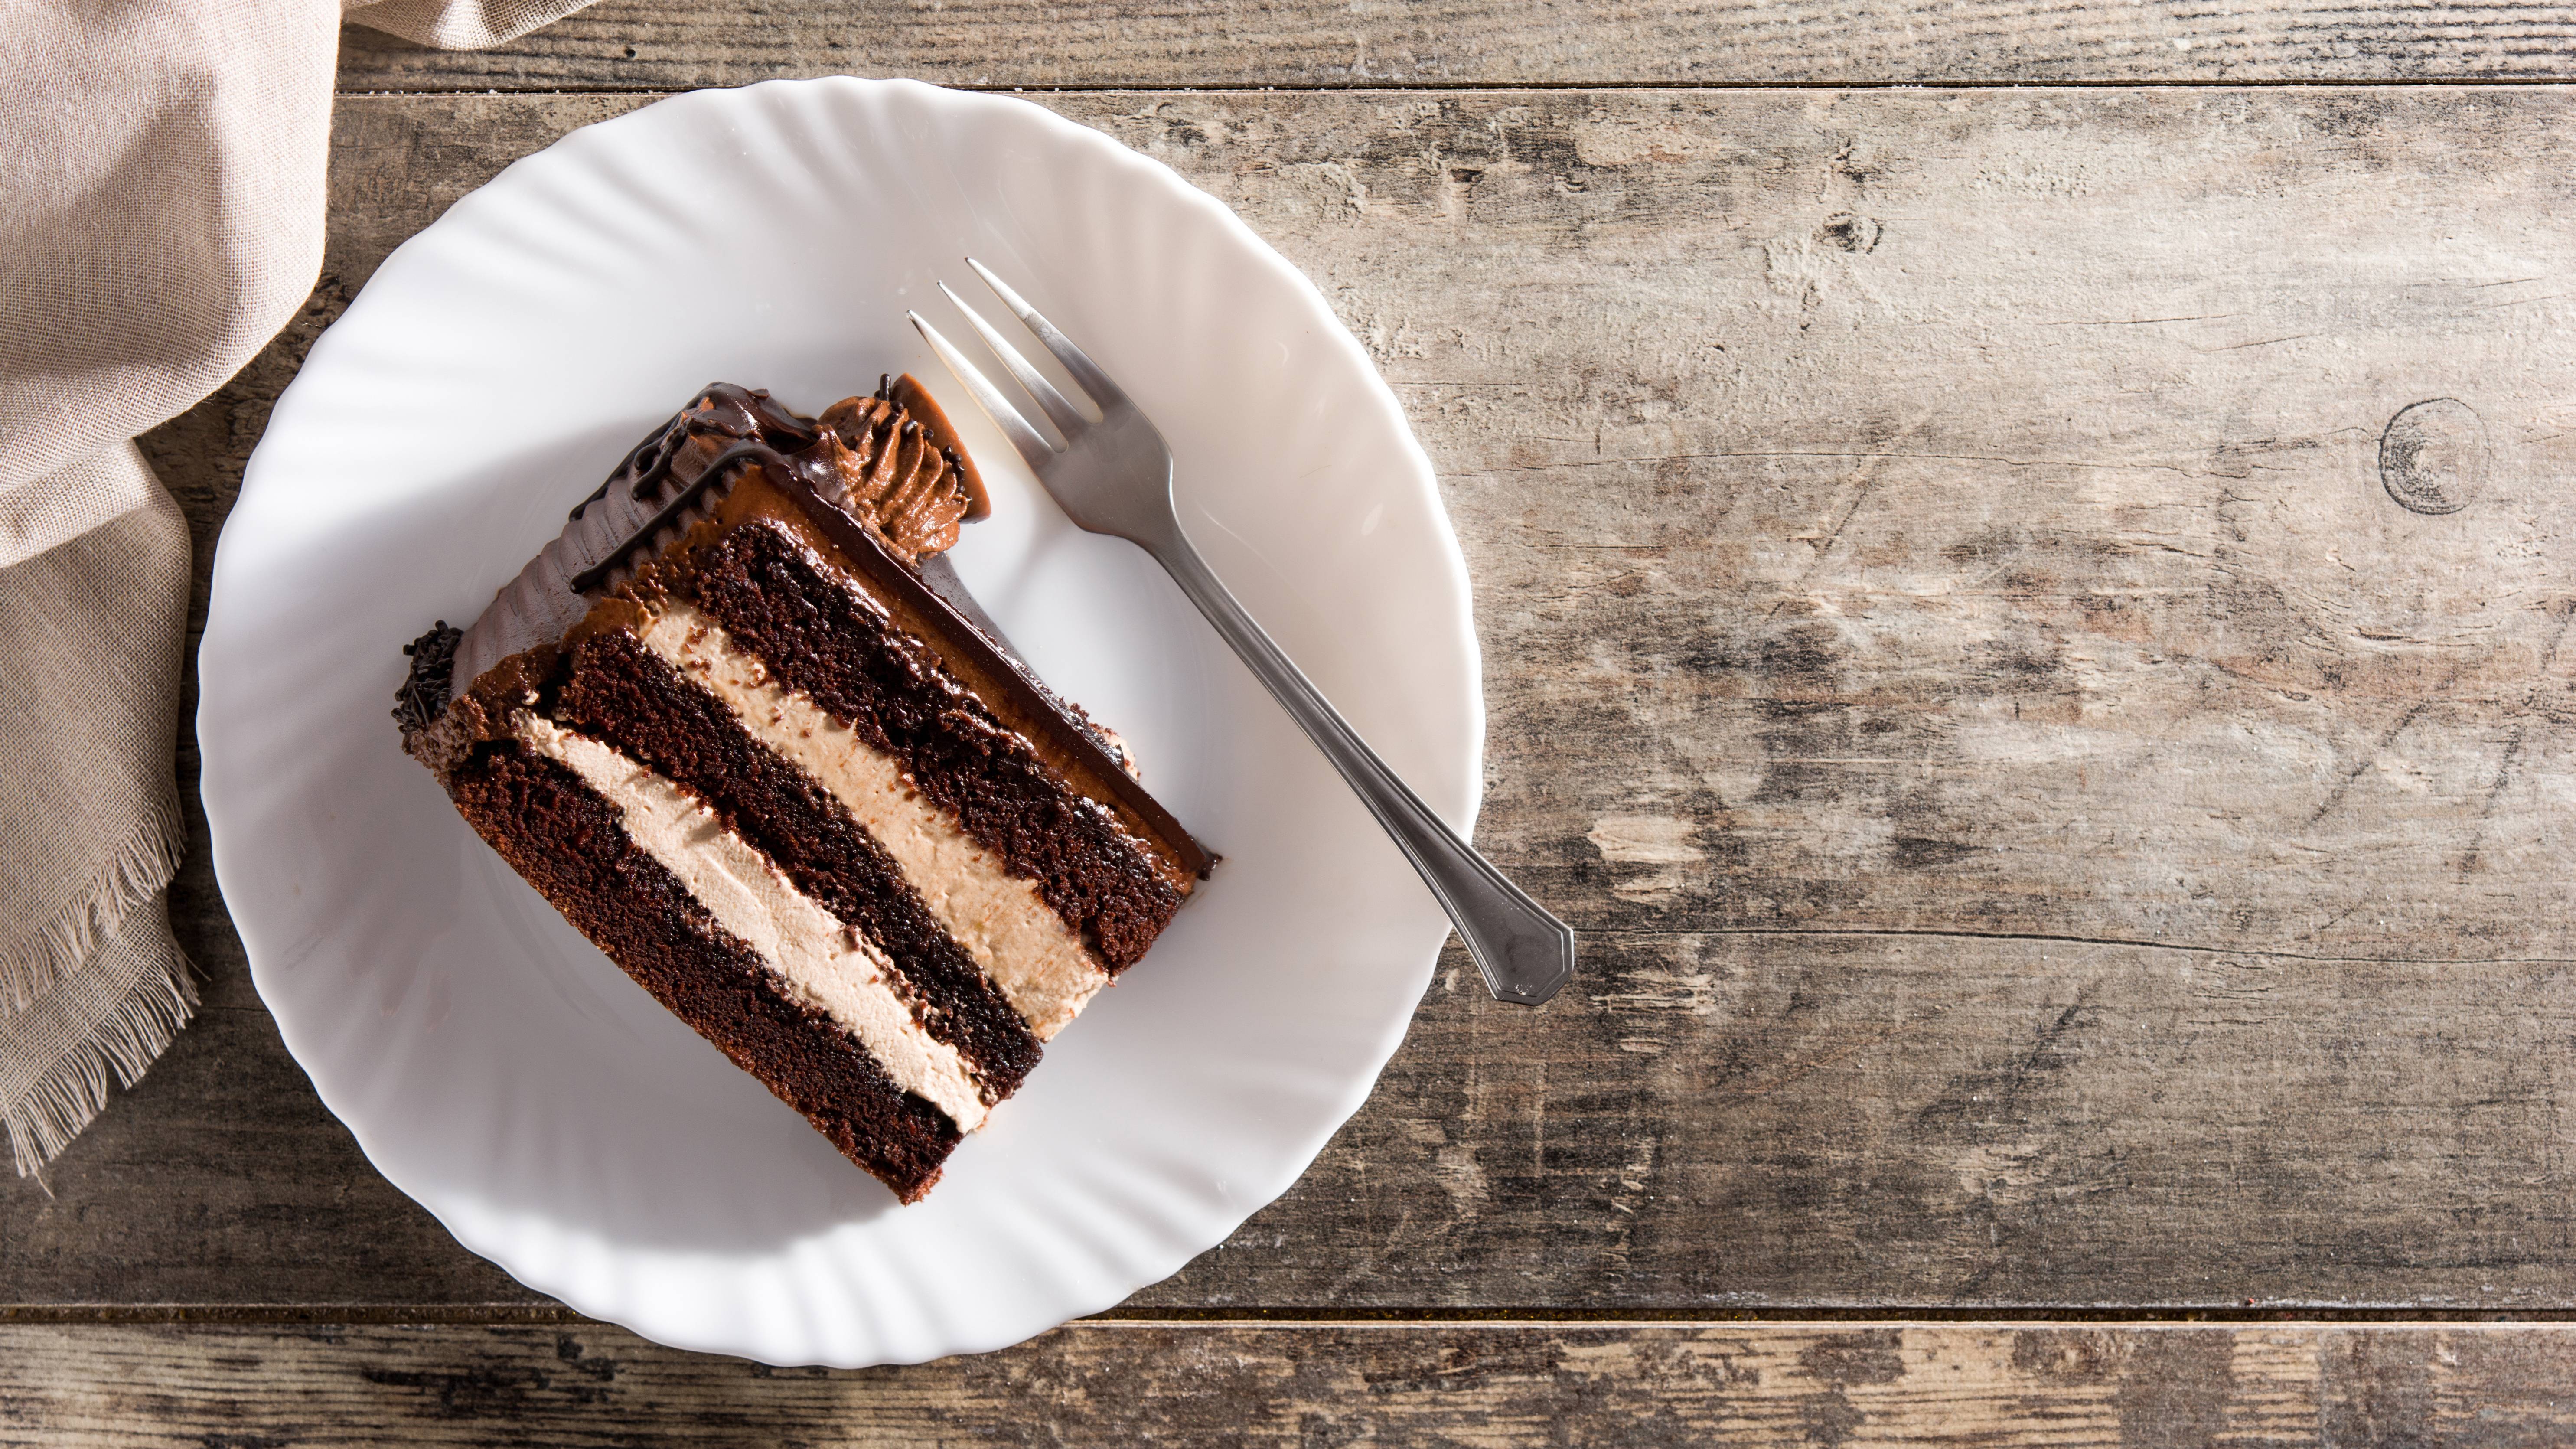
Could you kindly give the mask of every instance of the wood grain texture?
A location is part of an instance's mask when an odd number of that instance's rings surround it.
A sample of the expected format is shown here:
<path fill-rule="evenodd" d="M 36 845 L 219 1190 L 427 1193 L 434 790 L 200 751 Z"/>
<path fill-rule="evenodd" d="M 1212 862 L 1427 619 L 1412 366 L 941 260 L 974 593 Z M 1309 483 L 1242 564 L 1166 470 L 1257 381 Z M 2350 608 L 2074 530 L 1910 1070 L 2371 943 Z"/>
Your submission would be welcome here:
<path fill-rule="evenodd" d="M 344 31 L 340 82 L 345 90 L 641 89 L 740 84 L 786 75 L 906 75 L 949 85 L 1053 87 L 1747 84 L 2565 79 L 2576 29 L 2565 9 L 2530 3 L 2359 5 L 2339 0 L 2267 0 L 2224 7 L 2174 0 L 2081 7 L 2013 0 L 1931 4 L 1915 0 L 1406 0 L 770 0 L 742 9 L 678 0 L 603 0 L 557 23 L 487 52 L 434 52 L 353 24 Z"/>
<path fill-rule="evenodd" d="M 1208 186 L 1314 278 L 1395 384 L 1439 469 L 1475 582 L 1491 719 L 1483 845 L 1585 932 L 1583 979 L 1537 1014 L 1490 1003 L 1454 950 L 1377 1094 L 1294 1191 L 1137 1305 L 1706 1310 L 1710 1305 L 2401 1304 L 2502 1310 L 2576 1305 L 2568 1136 L 2576 1005 L 2565 854 L 2576 571 L 2563 483 L 2576 445 L 2569 196 L 2576 101 L 2561 91 L 2350 91 L 1085 95 L 1048 98 Z M 370 1173 L 275 1042 L 204 871 L 202 841 L 177 898 L 184 936 L 213 976 L 208 1017 L 35 1187 L 0 1186 L 0 1282 L 13 1302 L 526 1302 Z M 153 439 L 154 457 L 211 531 L 277 385 L 389 246 L 502 165 L 625 97 L 345 98 L 335 134 L 333 248 L 310 316 L 227 392 Z"/>
<path fill-rule="evenodd" d="M 772 1446 L 1552 1444 L 1644 1446 L 1729 1444 L 2158 1446 L 2443 1445 L 2474 1449 L 2565 1443 L 2576 1422 L 2565 1388 L 2576 1369 L 2576 1333 L 2560 1328 L 2407 1329 L 1875 1327 L 1075 1327 L 993 1355 L 848 1373 L 777 1369 L 663 1349 L 609 1328 L 0 1327 L 0 1443 L 123 1449 L 218 1445 L 768 1445 Z"/>

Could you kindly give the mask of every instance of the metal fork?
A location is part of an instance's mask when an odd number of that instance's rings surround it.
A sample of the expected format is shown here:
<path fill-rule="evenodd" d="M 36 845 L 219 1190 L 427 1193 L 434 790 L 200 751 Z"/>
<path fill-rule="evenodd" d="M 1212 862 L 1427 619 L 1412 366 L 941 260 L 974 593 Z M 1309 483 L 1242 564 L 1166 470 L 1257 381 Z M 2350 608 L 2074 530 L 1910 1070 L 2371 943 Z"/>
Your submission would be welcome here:
<path fill-rule="evenodd" d="M 980 315 L 943 283 L 940 288 L 1066 440 L 1061 447 L 1050 441 L 951 343 L 917 313 L 908 314 L 913 325 L 1014 445 L 1070 520 L 1086 531 L 1125 538 L 1154 558 L 1368 806 L 1444 907 L 1495 998 L 1534 1006 L 1551 998 L 1573 975 L 1574 932 L 1518 888 L 1449 827 L 1389 768 L 1230 594 L 1188 539 L 1173 504 L 1171 455 L 1159 431 L 1102 369 L 990 270 L 971 257 L 966 262 L 1066 370 L 1100 416 L 1096 420 L 1074 406 Z"/>

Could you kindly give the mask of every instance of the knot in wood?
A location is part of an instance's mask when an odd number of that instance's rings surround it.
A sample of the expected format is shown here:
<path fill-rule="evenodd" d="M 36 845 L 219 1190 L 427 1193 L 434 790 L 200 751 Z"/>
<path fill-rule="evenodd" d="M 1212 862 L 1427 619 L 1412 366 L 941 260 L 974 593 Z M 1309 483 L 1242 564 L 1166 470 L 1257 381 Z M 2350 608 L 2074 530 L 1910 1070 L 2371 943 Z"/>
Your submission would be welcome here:
<path fill-rule="evenodd" d="M 2483 490 L 2489 452 L 2482 418 L 2471 408 L 2456 399 L 2438 398 L 2415 403 L 2398 412 L 2385 428 L 2379 451 L 2379 471 L 2385 489 L 2397 503 L 2420 514 L 2443 515 L 2460 511 Z"/>

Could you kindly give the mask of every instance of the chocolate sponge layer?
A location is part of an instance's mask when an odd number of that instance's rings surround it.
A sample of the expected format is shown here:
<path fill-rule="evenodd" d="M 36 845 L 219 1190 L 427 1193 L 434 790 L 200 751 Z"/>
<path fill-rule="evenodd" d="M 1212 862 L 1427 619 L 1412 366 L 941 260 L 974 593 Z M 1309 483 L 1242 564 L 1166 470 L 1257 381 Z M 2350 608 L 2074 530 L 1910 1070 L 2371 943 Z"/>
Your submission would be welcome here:
<path fill-rule="evenodd" d="M 585 638 L 570 651 L 568 677 L 555 698 L 555 719 L 596 737 L 682 786 L 710 805 L 726 825 L 778 866 L 800 890 L 873 941 L 893 961 L 925 1030 L 964 1056 L 987 1087 L 987 1101 L 1012 1093 L 1040 1058 L 1041 1045 L 1005 995 L 943 928 L 888 854 L 842 804 L 803 772 L 751 737 L 722 702 L 622 629 Z"/>
<path fill-rule="evenodd" d="M 466 819 L 512 867 L 655 998 L 803 1115 L 851 1160 L 886 1183 L 905 1202 L 917 1201 L 930 1189 L 961 1136 L 950 1119 L 933 1104 L 900 1088 L 869 1053 L 830 1019 L 787 997 L 754 951 L 722 930 L 673 875 L 634 844 L 620 825 L 617 811 L 567 770 L 513 742 L 485 745 L 450 775 L 450 794 Z"/>
<path fill-rule="evenodd" d="M 969 835 L 1036 886 L 1045 902 L 1090 944 L 1113 974 L 1141 958 L 1182 902 L 1182 895 L 1154 872 L 1139 844 L 1127 837 L 1111 814 L 1084 798 L 944 668 L 926 645 L 899 632 L 851 585 L 826 577 L 808 552 L 774 525 L 755 523 L 734 529 L 702 552 L 693 569 L 696 603 L 779 678 L 903 764 L 923 794 L 959 819 Z"/>

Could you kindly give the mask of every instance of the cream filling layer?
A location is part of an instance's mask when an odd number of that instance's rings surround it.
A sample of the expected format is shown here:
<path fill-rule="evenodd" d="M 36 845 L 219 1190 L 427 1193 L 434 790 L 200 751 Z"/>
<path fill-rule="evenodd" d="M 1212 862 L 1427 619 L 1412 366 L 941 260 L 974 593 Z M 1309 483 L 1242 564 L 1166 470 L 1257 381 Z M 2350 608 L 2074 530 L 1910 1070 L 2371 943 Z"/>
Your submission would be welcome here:
<path fill-rule="evenodd" d="M 642 634 L 647 647 L 720 698 L 755 740 L 793 764 L 844 804 L 894 860 L 941 926 L 965 949 L 1041 1040 L 1049 1039 L 1075 1016 L 1109 978 L 1077 934 L 1045 901 L 1035 884 L 1010 872 L 1002 860 L 968 835 L 959 822 L 919 792 L 903 766 L 801 694 L 783 687 L 756 656 L 736 645 L 719 625 L 690 606 L 674 602 Z"/>
<path fill-rule="evenodd" d="M 967 1132 L 980 1127 L 987 1113 L 977 1081 L 957 1051 L 928 1034 L 892 985 L 893 966 L 876 946 L 804 894 L 759 851 L 724 826 L 714 812 L 678 785 L 600 742 L 530 713 L 520 715 L 517 735 L 539 753 L 563 764 L 620 811 L 627 836 L 672 874 L 724 929 L 758 953 L 793 997 L 822 1011 L 855 1035 L 899 1086 L 935 1104 Z"/>

